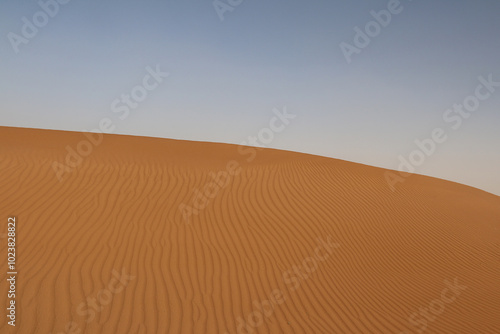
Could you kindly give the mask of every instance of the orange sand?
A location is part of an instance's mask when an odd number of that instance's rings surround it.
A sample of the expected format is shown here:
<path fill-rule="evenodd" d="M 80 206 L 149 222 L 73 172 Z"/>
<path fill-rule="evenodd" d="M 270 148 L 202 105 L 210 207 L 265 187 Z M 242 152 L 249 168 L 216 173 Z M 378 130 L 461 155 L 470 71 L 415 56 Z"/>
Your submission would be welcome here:
<path fill-rule="evenodd" d="M 500 197 L 470 187 L 425 176 L 412 175 L 392 193 L 386 182 L 383 169 L 328 158 L 268 149 L 256 151 L 256 158 L 250 162 L 252 148 L 242 153 L 233 145 L 114 135 L 105 135 L 103 142 L 59 183 L 52 166 L 53 161 L 64 162 L 66 144 L 74 148 L 85 138 L 82 133 L 0 127 L 0 208 L 1 302 L 0 333 L 359 333 L 416 333 L 419 328 L 428 333 L 500 333 Z M 6 238 L 8 215 L 17 216 L 17 246 L 16 328 L 7 325 Z M 230 160 L 236 160 L 241 169 L 207 201 L 195 207 L 194 193 L 213 183 L 210 173 L 224 171 Z M 456 279 L 463 288 L 455 293 L 446 287 Z M 114 275 L 122 272 L 128 275 L 121 287 Z M 440 311 L 422 316 L 419 312 L 431 307 Z M 90 300 L 97 303 L 90 313 Z"/>

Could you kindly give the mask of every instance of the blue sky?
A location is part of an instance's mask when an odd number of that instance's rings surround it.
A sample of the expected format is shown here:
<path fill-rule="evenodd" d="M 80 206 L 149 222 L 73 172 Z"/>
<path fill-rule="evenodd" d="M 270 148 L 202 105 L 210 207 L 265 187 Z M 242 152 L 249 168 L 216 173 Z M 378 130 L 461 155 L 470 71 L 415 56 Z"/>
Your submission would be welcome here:
<path fill-rule="evenodd" d="M 406 0 L 400 2 L 398 14 L 392 14 L 391 20 L 348 64 L 340 47 L 342 42 L 354 45 L 355 27 L 362 29 L 373 19 L 371 11 L 387 10 L 389 1 L 314 1 L 280 0 L 272 1 L 244 0 L 220 19 L 211 1 L 86 1 L 72 0 L 59 6 L 58 12 L 16 51 L 8 36 L 23 36 L 23 16 L 33 24 L 33 15 L 42 10 L 37 1 L 10 1 L 0 2 L 1 125 L 80 131 L 97 127 L 103 117 L 114 119 L 117 133 L 239 144 L 268 125 L 273 108 L 286 109 L 297 116 L 268 146 L 338 158 L 393 169 L 398 169 L 400 155 L 406 157 L 416 149 L 414 141 L 430 137 L 432 130 L 439 127 L 446 131 L 449 140 L 437 146 L 436 153 L 428 156 L 415 172 L 468 184 L 500 195 L 500 179 L 498 175 L 500 134 L 499 125 L 500 87 L 456 130 L 442 120 L 444 112 L 475 92 L 479 76 L 491 76 L 500 82 L 500 3 L 496 1 Z M 157 64 L 169 74 L 125 120 L 119 120 L 109 105 L 141 83 L 149 67 L 154 68 Z"/>

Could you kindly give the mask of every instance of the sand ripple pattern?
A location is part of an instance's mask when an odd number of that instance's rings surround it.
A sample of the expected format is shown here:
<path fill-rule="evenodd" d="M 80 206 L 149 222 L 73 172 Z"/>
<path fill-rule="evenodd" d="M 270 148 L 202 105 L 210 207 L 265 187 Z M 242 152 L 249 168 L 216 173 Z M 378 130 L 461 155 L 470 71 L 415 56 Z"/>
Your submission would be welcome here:
<path fill-rule="evenodd" d="M 103 143 L 60 183 L 51 167 L 52 160 L 64 161 L 66 144 L 74 146 L 84 138 L 81 133 L 0 127 L 0 191 L 1 234 L 7 231 L 7 215 L 17 215 L 18 313 L 16 329 L 9 327 L 4 312 L 0 318 L 0 333 L 69 333 L 64 329 L 70 322 L 83 333 L 238 333 L 238 317 L 245 318 L 255 310 L 253 302 L 266 300 L 274 289 L 280 289 L 287 298 L 262 324 L 251 330 L 256 333 L 416 333 L 407 318 L 439 297 L 444 287 L 443 281 L 457 279 L 468 288 L 436 320 L 428 323 L 426 333 L 500 333 L 500 197 L 466 186 L 424 176 L 412 176 L 393 194 L 385 182 L 383 169 L 309 155 L 273 150 L 259 150 L 256 159 L 250 163 L 231 145 L 112 135 L 105 136 Z M 191 202 L 194 189 L 200 189 L 211 181 L 210 172 L 220 171 L 232 158 L 241 164 L 242 171 L 186 225 L 178 205 Z M 293 292 L 282 274 L 313 254 L 319 237 L 329 236 L 340 246 Z M 136 277 L 89 321 L 76 311 L 79 305 L 106 287 L 113 278 L 113 269 Z M 6 299 L 6 267 L 1 267 L 1 301 Z M 6 256 L 6 240 L 1 238 L 0 255 Z"/>

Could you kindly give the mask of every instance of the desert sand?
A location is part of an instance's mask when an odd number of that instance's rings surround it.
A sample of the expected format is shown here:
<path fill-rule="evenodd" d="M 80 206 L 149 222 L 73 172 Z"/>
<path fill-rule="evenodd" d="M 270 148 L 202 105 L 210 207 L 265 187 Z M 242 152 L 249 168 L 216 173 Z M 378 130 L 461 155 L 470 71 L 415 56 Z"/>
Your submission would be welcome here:
<path fill-rule="evenodd" d="M 54 162 L 66 163 L 67 145 L 75 149 L 88 138 L 77 132 L 0 127 L 0 194 L 1 232 L 0 333 L 389 333 L 500 333 L 500 197 L 474 188 L 434 178 L 412 175 L 392 193 L 384 177 L 384 169 L 323 157 L 270 149 L 239 148 L 235 145 L 116 135 L 106 135 L 76 167 L 68 168 L 59 181 L 54 170 Z M 16 327 L 7 324 L 7 218 L 16 216 Z"/>

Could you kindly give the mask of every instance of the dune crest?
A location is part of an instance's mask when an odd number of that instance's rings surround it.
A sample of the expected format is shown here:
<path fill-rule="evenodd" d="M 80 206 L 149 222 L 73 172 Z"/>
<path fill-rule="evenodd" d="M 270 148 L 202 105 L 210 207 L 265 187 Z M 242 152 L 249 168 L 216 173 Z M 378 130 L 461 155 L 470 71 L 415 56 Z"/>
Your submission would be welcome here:
<path fill-rule="evenodd" d="M 68 146 L 77 150 L 82 140 L 90 141 L 83 133 L 0 127 L 0 209 L 2 221 L 0 254 L 6 256 L 7 216 L 15 216 L 18 277 L 16 289 L 17 320 L 15 328 L 7 324 L 6 306 L 0 320 L 0 333 L 377 333 L 500 333 L 500 197 L 476 189 L 439 179 L 413 175 L 393 193 L 385 182 L 384 169 L 323 157 L 276 150 L 244 148 L 232 145 L 106 134 L 85 158 L 70 160 L 76 167 L 67 166 Z M 54 162 L 70 167 L 57 177 Z M 0 283 L 2 297 L 8 289 L 5 277 Z"/>

